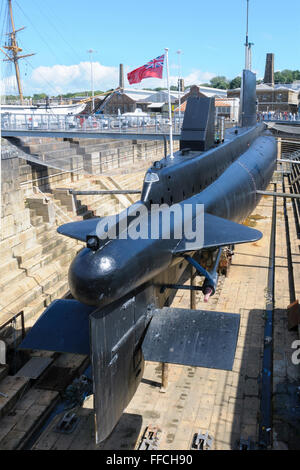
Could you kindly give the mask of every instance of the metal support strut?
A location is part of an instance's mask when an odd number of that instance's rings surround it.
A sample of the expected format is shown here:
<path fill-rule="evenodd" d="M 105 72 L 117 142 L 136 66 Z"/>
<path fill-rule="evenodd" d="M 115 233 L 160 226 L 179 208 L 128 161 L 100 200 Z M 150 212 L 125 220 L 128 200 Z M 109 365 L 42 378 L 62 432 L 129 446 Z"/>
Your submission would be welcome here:
<path fill-rule="evenodd" d="M 192 295 L 193 291 L 202 291 L 204 295 L 204 301 L 207 302 L 210 296 L 214 295 L 216 288 L 218 280 L 218 276 L 217 271 L 222 251 L 222 248 L 219 248 L 218 251 L 214 266 L 211 272 L 209 272 L 204 268 L 195 260 L 191 256 L 185 255 L 184 257 L 191 265 L 196 271 L 200 275 L 205 277 L 205 281 L 201 287 L 194 285 L 194 278 L 195 274 L 192 272 L 191 282 L 190 286 L 178 284 L 165 284 L 161 286 L 160 292 L 163 293 L 167 288 L 176 289 L 191 290 L 191 304 L 195 304 L 195 300 Z"/>

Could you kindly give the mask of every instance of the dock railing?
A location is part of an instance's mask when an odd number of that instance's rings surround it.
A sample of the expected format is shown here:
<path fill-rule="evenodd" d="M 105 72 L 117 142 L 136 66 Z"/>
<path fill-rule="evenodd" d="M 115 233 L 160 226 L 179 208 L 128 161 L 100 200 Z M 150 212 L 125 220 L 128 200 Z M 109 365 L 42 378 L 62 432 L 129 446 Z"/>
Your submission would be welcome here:
<path fill-rule="evenodd" d="M 167 117 L 161 114 L 147 115 L 138 114 L 129 116 L 100 115 L 56 115 L 51 113 L 43 114 L 23 114 L 1 113 L 1 129 L 10 131 L 17 130 L 32 131 L 37 130 L 52 131 L 89 132 L 102 133 L 143 134 L 151 133 L 160 134 L 165 134 L 169 132 L 169 121 Z M 183 121 L 183 117 L 174 116 L 172 121 L 174 134 L 180 133 Z"/>

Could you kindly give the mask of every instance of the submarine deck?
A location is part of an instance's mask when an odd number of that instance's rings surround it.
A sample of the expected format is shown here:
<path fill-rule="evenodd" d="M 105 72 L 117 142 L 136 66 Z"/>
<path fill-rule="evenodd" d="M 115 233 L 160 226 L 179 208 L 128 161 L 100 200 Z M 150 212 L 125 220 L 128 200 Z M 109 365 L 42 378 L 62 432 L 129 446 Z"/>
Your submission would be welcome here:
<path fill-rule="evenodd" d="M 213 438 L 212 449 L 221 450 L 238 449 L 242 439 L 256 443 L 258 439 L 260 408 L 260 382 L 264 341 L 264 317 L 266 309 L 271 225 L 273 198 L 265 195 L 248 220 L 248 224 L 263 232 L 264 236 L 258 242 L 236 246 L 228 276 L 222 278 L 216 293 L 206 305 L 201 294 L 197 294 L 196 308 L 240 314 L 241 320 L 235 359 L 232 371 L 169 365 L 168 387 L 165 393 L 161 393 L 161 364 L 147 362 L 142 382 L 118 424 L 108 439 L 99 445 L 95 445 L 93 403 L 93 395 L 89 396 L 76 411 L 79 421 L 73 432 L 69 434 L 59 434 L 54 430 L 62 415 L 56 416 L 43 430 L 30 448 L 38 450 L 55 449 L 131 450 L 137 449 L 147 425 L 161 428 L 158 450 L 189 450 L 195 433 L 208 431 Z M 289 331 L 287 323 L 287 307 L 290 303 L 289 268 L 283 204 L 282 198 L 277 198 L 276 229 L 274 332 L 273 341 L 273 449 L 299 448 L 299 423 L 295 426 L 295 412 L 291 406 L 292 398 L 288 392 L 289 385 L 300 382 L 299 366 L 292 363 L 291 358 L 292 353 L 291 344 L 299 338 L 297 331 Z M 299 299 L 300 287 L 300 265 L 299 242 L 296 231 L 292 203 L 287 200 L 287 209 L 295 286 L 295 296 Z M 190 292 L 182 291 L 176 295 L 172 307 L 190 308 Z M 281 191 L 281 185 L 277 183 L 277 191 Z"/>

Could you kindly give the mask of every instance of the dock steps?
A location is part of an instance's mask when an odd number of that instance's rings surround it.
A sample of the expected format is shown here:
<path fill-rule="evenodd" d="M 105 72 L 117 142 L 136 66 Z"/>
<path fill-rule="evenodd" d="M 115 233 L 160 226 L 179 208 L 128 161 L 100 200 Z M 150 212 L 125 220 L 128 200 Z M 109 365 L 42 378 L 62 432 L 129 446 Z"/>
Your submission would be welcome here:
<path fill-rule="evenodd" d="M 21 395 L 29 384 L 30 379 L 23 377 L 18 377 L 7 375 L 0 383 L 0 418 L 9 413 Z M 1 431 L 1 425 L 0 427 L 0 433 Z"/>
<path fill-rule="evenodd" d="M 74 376 L 79 376 L 87 367 L 87 356 L 80 355 L 64 354 L 58 355 L 55 353 L 43 352 L 38 355 L 33 355 L 25 365 L 13 376 L 5 376 L 3 371 L 2 381 L 0 377 L 0 450 L 14 450 L 26 448 L 33 435 L 38 431 L 49 416 L 60 399 L 60 390 L 55 389 L 55 380 L 52 385 L 48 380 L 48 386 L 44 386 L 43 378 L 56 369 L 66 370 L 66 384 L 69 385 L 72 381 Z M 2 368 L 0 365 L 0 375 Z"/>

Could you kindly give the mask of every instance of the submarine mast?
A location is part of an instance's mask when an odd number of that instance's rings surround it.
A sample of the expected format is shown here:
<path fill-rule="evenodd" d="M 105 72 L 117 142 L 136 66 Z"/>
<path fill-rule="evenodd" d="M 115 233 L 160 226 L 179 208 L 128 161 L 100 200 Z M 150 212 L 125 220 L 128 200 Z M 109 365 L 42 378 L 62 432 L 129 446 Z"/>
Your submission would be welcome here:
<path fill-rule="evenodd" d="M 247 0 L 247 8 L 246 27 L 246 33 L 245 52 L 245 69 L 247 70 L 251 70 L 252 65 L 252 61 L 251 46 L 255 44 L 250 42 L 249 41 L 248 32 L 248 28 L 249 8 L 249 0 Z"/>

